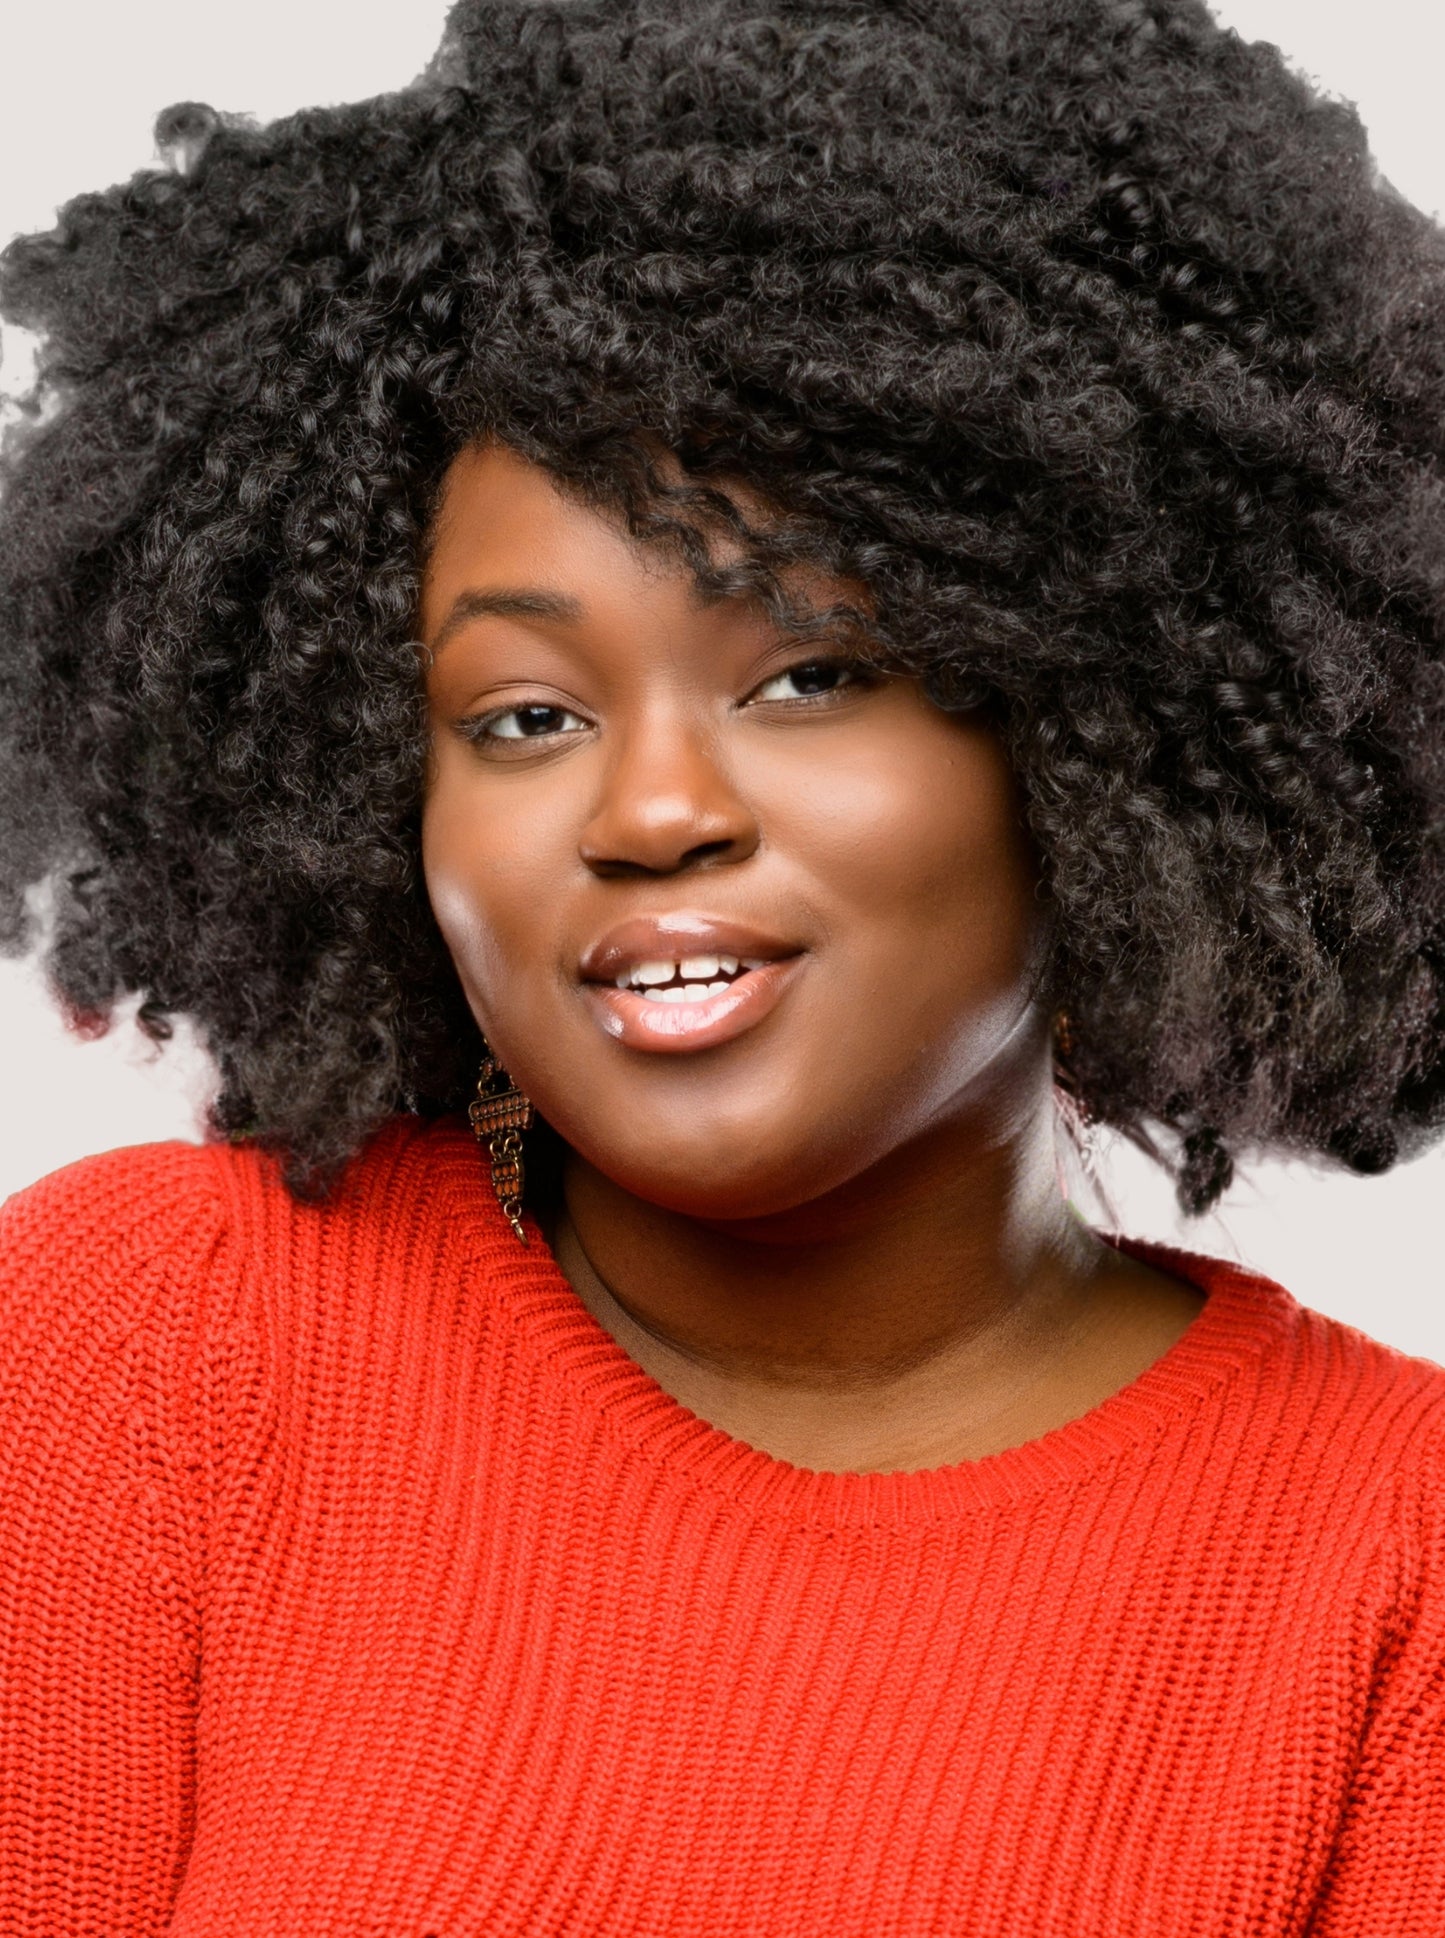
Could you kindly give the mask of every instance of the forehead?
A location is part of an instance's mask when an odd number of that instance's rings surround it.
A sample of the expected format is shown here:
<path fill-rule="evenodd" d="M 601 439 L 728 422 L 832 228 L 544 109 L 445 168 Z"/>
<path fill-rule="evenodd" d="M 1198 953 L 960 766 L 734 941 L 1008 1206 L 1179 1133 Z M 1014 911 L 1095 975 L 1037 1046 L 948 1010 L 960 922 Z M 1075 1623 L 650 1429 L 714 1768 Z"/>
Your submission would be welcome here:
<path fill-rule="evenodd" d="M 589 564 L 617 571 L 625 562 L 640 570 L 661 564 L 642 555 L 642 548 L 630 543 L 620 524 L 562 487 L 545 468 L 501 444 L 487 443 L 465 448 L 451 464 L 442 484 L 423 572 L 422 599 L 424 617 L 452 583 L 498 566 L 542 584 L 560 567 L 585 570 Z"/>
<path fill-rule="evenodd" d="M 678 550 L 630 534 L 620 511 L 591 503 L 540 465 L 500 442 L 469 445 L 452 463 L 443 481 L 421 577 L 419 621 L 422 637 L 435 652 L 465 619 L 489 613 L 574 626 L 635 619 L 644 606 L 730 626 L 744 621 L 752 628 L 766 617 L 758 598 L 742 585 L 733 597 L 707 591 Z M 803 613 L 842 607 L 857 615 L 868 609 L 868 591 L 859 581 L 817 568 L 788 565 L 775 574 L 786 598 Z M 742 540 L 719 524 L 695 527 L 705 539 L 710 566 L 724 570 L 746 558 Z M 745 484 L 728 482 L 725 492 L 755 530 L 767 524 L 769 510 Z M 676 462 L 665 456 L 658 468 L 682 476 Z"/>

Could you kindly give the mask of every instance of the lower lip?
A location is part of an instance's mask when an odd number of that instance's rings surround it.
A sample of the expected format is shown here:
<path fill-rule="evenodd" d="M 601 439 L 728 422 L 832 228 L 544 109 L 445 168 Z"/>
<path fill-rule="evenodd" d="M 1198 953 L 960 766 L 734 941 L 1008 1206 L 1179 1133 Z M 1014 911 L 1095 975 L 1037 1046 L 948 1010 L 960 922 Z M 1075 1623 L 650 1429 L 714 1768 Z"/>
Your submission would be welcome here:
<path fill-rule="evenodd" d="M 725 1043 L 753 1028 L 772 1012 L 792 980 L 803 957 L 793 956 L 741 974 L 725 993 L 694 1002 L 655 1002 L 632 990 L 604 984 L 585 984 L 585 994 L 603 1031 L 627 1048 L 664 1053 L 690 1053 Z"/>

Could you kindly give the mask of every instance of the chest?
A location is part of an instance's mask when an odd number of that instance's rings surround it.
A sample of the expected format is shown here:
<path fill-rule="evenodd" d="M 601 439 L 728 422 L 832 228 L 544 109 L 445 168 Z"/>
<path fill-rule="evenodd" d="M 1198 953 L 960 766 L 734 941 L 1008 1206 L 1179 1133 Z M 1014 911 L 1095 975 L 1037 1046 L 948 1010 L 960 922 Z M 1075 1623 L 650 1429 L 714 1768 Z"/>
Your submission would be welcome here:
<path fill-rule="evenodd" d="M 680 1494 L 661 1462 L 595 1460 L 579 1442 L 570 1461 L 522 1459 L 503 1475 L 439 1453 L 395 1485 L 302 1471 L 223 1567 L 203 1664 L 196 1847 L 171 1929 L 450 1938 L 584 1932 L 603 1938 L 875 1938 L 974 1933 L 1093 1938 L 1135 1929 L 1159 1938 L 1300 1932 L 1342 1808 L 1368 1667 L 1337 1582 L 1322 1583 L 1302 1531 L 1192 1518 L 1163 1472 L 1132 1475 L 1128 1512 L 1107 1492 L 920 1527 L 798 1525 L 734 1509 L 724 1484 Z"/>

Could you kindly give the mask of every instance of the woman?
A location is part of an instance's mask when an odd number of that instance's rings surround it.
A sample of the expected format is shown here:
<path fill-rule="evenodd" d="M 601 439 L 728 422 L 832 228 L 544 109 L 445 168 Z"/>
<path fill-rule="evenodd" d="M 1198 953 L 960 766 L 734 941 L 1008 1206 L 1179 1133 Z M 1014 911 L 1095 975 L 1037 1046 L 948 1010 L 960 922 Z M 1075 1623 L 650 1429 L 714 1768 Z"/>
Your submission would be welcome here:
<path fill-rule="evenodd" d="M 139 988 L 151 1029 L 193 1013 L 223 1073 L 212 1144 L 118 1151 L 49 1178 L 5 1207 L 2 1929 L 57 1934 L 997 1934 L 1409 1938 L 1445 1929 L 1445 1378 L 1219 1261 L 1090 1232 L 1057 1189 L 1053 1119 L 1106 1121 L 1151 1147 L 1195 1212 L 1216 1200 L 1238 1151 L 1290 1150 L 1377 1172 L 1437 1133 L 1445 1097 L 1440 236 L 1373 181 L 1358 124 L 1185 0 L 788 0 L 461 2 L 429 74 L 397 96 L 258 129 L 185 106 L 164 120 L 173 166 L 71 207 L 5 257 L 3 307 L 46 341 L 35 428 L 11 451 L 3 523 L 8 906 L 42 873 L 58 882 L 52 981 L 81 1018 Z"/>

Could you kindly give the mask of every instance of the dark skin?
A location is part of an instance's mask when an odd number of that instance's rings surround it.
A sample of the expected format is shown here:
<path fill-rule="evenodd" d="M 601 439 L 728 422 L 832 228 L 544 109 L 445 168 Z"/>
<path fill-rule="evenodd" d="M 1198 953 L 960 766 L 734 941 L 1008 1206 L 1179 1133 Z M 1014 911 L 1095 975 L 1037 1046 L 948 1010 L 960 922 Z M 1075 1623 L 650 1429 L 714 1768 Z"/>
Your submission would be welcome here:
<path fill-rule="evenodd" d="M 562 1208 L 549 1235 L 561 1269 L 598 1322 L 666 1392 L 715 1427 L 794 1466 L 831 1471 L 913 1471 L 978 1458 L 1030 1440 L 1080 1416 L 1135 1378 L 1172 1345 L 1201 1308 L 1198 1290 L 1106 1246 L 1063 1203 L 1054 1169 L 1051 1020 L 1036 1000 L 1049 920 L 1015 785 L 996 735 L 978 718 L 943 713 L 911 678 L 860 675 L 842 641 L 798 641 L 741 598 L 704 601 L 682 562 L 641 543 L 505 446 L 465 451 L 446 478 L 419 604 L 432 741 L 422 838 L 427 888 L 472 1009 L 498 1056 L 569 1146 Z M 695 918 L 749 924 L 787 950 L 783 991 L 762 1016 L 718 1041 L 643 1042 L 611 1019 L 609 1005 L 655 1023 L 657 1006 L 584 971 L 601 935 Z M 821 605 L 859 596 L 859 587 L 801 579 L 793 589 Z"/>

